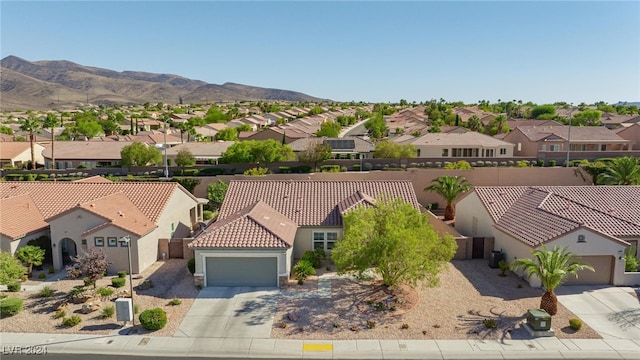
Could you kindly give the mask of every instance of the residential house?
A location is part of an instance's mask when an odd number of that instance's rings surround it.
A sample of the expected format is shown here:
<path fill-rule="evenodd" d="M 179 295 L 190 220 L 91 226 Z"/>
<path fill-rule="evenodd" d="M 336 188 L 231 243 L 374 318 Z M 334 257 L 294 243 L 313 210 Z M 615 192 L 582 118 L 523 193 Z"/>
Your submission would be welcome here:
<path fill-rule="evenodd" d="M 193 229 L 202 218 L 202 208 L 197 199 L 177 183 L 173 182 L 109 182 L 102 178 L 90 178 L 77 182 L 0 182 L 0 202 L 2 209 L 0 216 L 0 236 L 2 250 L 12 252 L 43 235 L 50 239 L 50 249 L 44 249 L 52 255 L 54 268 L 58 270 L 70 262 L 71 258 L 92 248 L 103 249 L 110 263 L 109 272 L 128 269 L 128 249 L 124 239 L 131 239 L 132 272 L 139 273 L 163 256 L 158 251 L 159 239 L 183 238 L 191 235 Z"/>
<path fill-rule="evenodd" d="M 230 184 L 216 222 L 210 224 L 189 245 L 195 252 L 196 266 L 195 277 L 198 284 L 205 286 L 278 286 L 280 281 L 288 279 L 294 258 L 300 258 L 305 251 L 319 248 L 330 252 L 343 233 L 342 215 L 356 206 L 366 206 L 374 203 L 377 196 L 384 194 L 402 199 L 419 208 L 411 181 L 311 181 L 233 180 Z"/>
<path fill-rule="evenodd" d="M 633 146 L 633 141 L 627 140 L 603 126 L 599 127 L 589 126 L 580 127 L 576 126 L 519 126 L 509 132 L 502 140 L 516 145 L 515 156 L 534 157 L 541 159 L 562 159 L 567 152 L 567 144 L 571 143 L 569 151 L 573 154 L 573 158 L 584 159 L 606 157 L 612 155 L 617 155 L 623 152 L 631 150 Z"/>
<path fill-rule="evenodd" d="M 308 137 L 296 140 L 289 144 L 297 157 L 306 150 L 319 144 L 327 144 L 331 149 L 332 159 L 365 159 L 373 157 L 373 153 L 375 149 L 375 144 L 371 142 L 358 137 L 351 136 L 347 136 L 342 138 L 312 137 Z"/>
<path fill-rule="evenodd" d="M 203 139 L 210 141 L 215 141 L 215 135 L 221 130 L 227 128 L 227 125 L 222 123 L 213 123 L 202 126 L 195 127 L 196 134 L 200 136 Z"/>
<path fill-rule="evenodd" d="M 610 129 L 615 129 L 621 127 L 628 126 L 640 122 L 640 115 L 636 114 L 628 115 L 624 115 L 613 113 L 603 113 L 600 120 L 601 120 L 602 125 Z"/>
<path fill-rule="evenodd" d="M 0 143 L 0 167 L 10 166 L 19 168 L 28 165 L 31 161 L 31 149 L 30 142 L 24 142 L 4 141 Z M 37 143 L 34 143 L 34 159 L 36 164 L 41 165 L 45 163 L 42 153 L 45 147 Z"/>
<path fill-rule="evenodd" d="M 171 164 L 175 164 L 176 157 L 179 152 L 184 149 L 188 150 L 194 157 L 197 164 L 218 164 L 218 160 L 229 147 L 235 143 L 235 141 L 216 141 L 212 142 L 195 142 L 180 144 L 172 147 L 167 150 L 167 158 L 170 160 Z"/>
<path fill-rule="evenodd" d="M 621 127 L 613 130 L 618 136 L 626 140 L 633 141 L 632 150 L 640 150 L 640 122 L 634 123 L 630 125 Z"/>
<path fill-rule="evenodd" d="M 587 284 L 630 285 L 627 281 L 639 281 L 625 275 L 624 268 L 623 252 L 640 241 L 640 207 L 632 199 L 640 199 L 640 186 L 495 186 L 491 187 L 475 187 L 473 191 L 466 194 L 457 202 L 455 228 L 462 234 L 473 238 L 473 252 L 476 258 L 487 257 L 488 251 L 502 251 L 507 262 L 520 258 L 531 257 L 531 251 L 544 245 L 548 248 L 555 246 L 564 247 L 595 268 L 595 272 L 581 271 L 577 279 L 570 277 L 567 284 Z M 540 286 L 540 279 L 534 278 L 530 280 L 532 286 Z"/>
<path fill-rule="evenodd" d="M 266 140 L 271 139 L 289 144 L 299 139 L 310 137 L 311 135 L 296 128 L 291 127 L 285 128 L 275 126 L 277 127 L 271 127 L 255 132 L 240 132 L 238 136 L 239 140 Z"/>
<path fill-rule="evenodd" d="M 461 131 L 462 128 L 456 127 L 452 127 L 449 132 L 433 133 L 427 133 L 418 137 L 407 135 L 391 140 L 403 144 L 411 144 L 415 146 L 418 152 L 417 157 L 450 159 L 454 161 L 460 158 L 475 158 L 479 159 L 484 158 L 512 158 L 514 155 L 514 145 L 510 143 L 473 131 Z"/>
<path fill-rule="evenodd" d="M 73 169 L 84 166 L 88 168 L 103 167 L 121 167 L 121 152 L 124 147 L 133 143 L 129 141 L 56 141 L 53 153 L 51 147 L 45 148 L 41 153 L 45 163 L 45 168 L 50 169 L 54 155 L 56 160 L 55 169 Z"/>

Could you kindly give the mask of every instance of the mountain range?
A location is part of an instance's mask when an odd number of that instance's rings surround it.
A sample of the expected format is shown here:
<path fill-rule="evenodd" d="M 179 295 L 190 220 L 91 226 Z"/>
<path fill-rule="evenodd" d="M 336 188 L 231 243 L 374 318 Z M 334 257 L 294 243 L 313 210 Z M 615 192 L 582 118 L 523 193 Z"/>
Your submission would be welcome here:
<path fill-rule="evenodd" d="M 142 104 L 148 102 L 154 104 L 158 102 L 175 104 L 181 101 L 185 103 L 206 103 L 249 100 L 270 100 L 316 102 L 326 100 L 293 91 L 257 87 L 233 83 L 218 85 L 170 74 L 161 74 L 133 71 L 120 72 L 101 68 L 85 66 L 64 60 L 54 61 L 30 61 L 14 56 L 8 56 L 0 60 L 0 111 L 21 109 L 42 110 L 46 109 L 75 107 L 85 104 Z"/>

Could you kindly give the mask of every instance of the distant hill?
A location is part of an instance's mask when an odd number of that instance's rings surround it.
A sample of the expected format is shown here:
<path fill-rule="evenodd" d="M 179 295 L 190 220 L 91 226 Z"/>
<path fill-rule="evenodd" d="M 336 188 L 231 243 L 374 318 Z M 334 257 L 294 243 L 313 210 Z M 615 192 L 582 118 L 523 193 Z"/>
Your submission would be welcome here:
<path fill-rule="evenodd" d="M 315 101 L 324 100 L 294 91 L 266 88 L 230 83 L 218 85 L 190 79 L 175 75 L 130 71 L 119 72 L 111 70 L 80 65 L 69 61 L 39 61 L 31 62 L 15 56 L 8 56 L 0 61 L 0 110 L 31 109 L 41 109 L 73 107 L 88 103 L 93 104 L 141 104 L 147 102 L 154 103 L 159 102 L 176 104 L 181 97 L 184 103 L 195 103 L 250 100 Z"/>
<path fill-rule="evenodd" d="M 618 103 L 614 104 L 614 106 L 619 105 L 626 105 L 624 106 L 634 105 L 640 107 L 640 102 L 631 102 L 619 101 Z"/>

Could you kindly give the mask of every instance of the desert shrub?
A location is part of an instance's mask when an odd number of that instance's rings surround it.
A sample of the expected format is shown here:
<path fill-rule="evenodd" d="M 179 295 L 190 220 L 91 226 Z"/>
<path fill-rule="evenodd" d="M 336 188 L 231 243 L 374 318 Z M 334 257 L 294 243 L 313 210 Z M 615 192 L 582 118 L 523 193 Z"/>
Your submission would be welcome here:
<path fill-rule="evenodd" d="M 549 166 L 551 167 L 555 167 L 557 162 L 556 160 L 549 160 Z"/>
<path fill-rule="evenodd" d="M 68 280 L 69 279 L 73 280 L 79 278 L 81 275 L 82 277 L 82 272 L 80 269 L 76 268 L 73 266 L 67 266 L 66 268 L 67 274 L 66 276 Z"/>
<path fill-rule="evenodd" d="M 112 284 L 113 287 L 118 288 L 125 286 L 126 279 L 124 278 L 116 277 L 118 278 L 114 278 L 111 280 Z"/>
<path fill-rule="evenodd" d="M 458 161 L 453 163 L 449 162 L 445 162 L 445 164 L 444 168 L 447 169 L 455 169 L 468 170 L 472 169 L 472 167 L 470 163 L 464 160 L 463 160 Z"/>
<path fill-rule="evenodd" d="M 410 326 L 406 323 L 404 323 L 401 325 L 401 329 L 408 329 L 409 327 Z"/>
<path fill-rule="evenodd" d="M 270 171 L 268 168 L 256 167 L 254 168 L 253 168 L 246 170 L 243 174 L 247 176 L 263 176 L 270 173 Z"/>
<path fill-rule="evenodd" d="M 488 329 L 494 329 L 497 327 L 497 323 L 495 319 L 484 319 L 482 322 L 484 326 Z"/>
<path fill-rule="evenodd" d="M 134 305 L 134 309 L 132 310 L 134 310 L 134 314 L 138 314 L 139 313 L 139 309 L 138 305 Z"/>
<path fill-rule="evenodd" d="M 85 286 L 89 286 L 93 284 L 92 280 L 88 277 L 85 277 L 83 280 Z"/>
<path fill-rule="evenodd" d="M 291 168 L 288 166 L 279 166 L 279 173 L 291 173 Z"/>
<path fill-rule="evenodd" d="M 180 305 L 183 302 L 180 299 L 174 296 L 172 299 L 171 301 L 170 299 L 169 305 L 174 306 Z"/>
<path fill-rule="evenodd" d="M 107 306 L 102 309 L 102 313 L 101 314 L 102 318 L 109 318 L 113 316 L 115 312 L 115 308 L 112 304 L 111 306 Z"/>
<path fill-rule="evenodd" d="M 504 260 L 500 260 L 498 264 L 499 267 L 501 272 L 500 275 L 501 276 L 506 276 L 506 271 L 509 270 L 510 266 L 508 262 Z"/>
<path fill-rule="evenodd" d="M 361 169 L 361 168 L 360 164 L 354 164 L 352 167 L 353 171 L 360 171 Z"/>
<path fill-rule="evenodd" d="M 28 174 L 23 175 L 23 180 L 26 181 L 35 181 L 37 178 L 37 174 L 30 173 Z"/>
<path fill-rule="evenodd" d="M 367 320 L 367 322 L 366 322 L 369 329 L 374 329 L 376 326 L 376 322 L 374 321 Z"/>
<path fill-rule="evenodd" d="M 21 290 L 21 286 L 20 282 L 16 281 L 15 281 L 8 284 L 7 285 L 7 290 L 10 292 L 18 292 Z"/>
<path fill-rule="evenodd" d="M 543 167 L 545 162 L 543 162 L 545 161 L 540 159 L 538 160 L 537 161 L 537 166 L 539 167 Z"/>
<path fill-rule="evenodd" d="M 318 254 L 314 251 L 309 250 L 311 251 L 307 251 L 302 255 L 301 260 L 305 260 L 309 262 L 316 269 L 321 267 L 322 265 L 322 260 Z"/>
<path fill-rule="evenodd" d="M 192 258 L 188 260 L 187 264 L 187 268 L 189 272 L 193 275 L 195 272 L 195 258 Z"/>
<path fill-rule="evenodd" d="M 18 298 L 6 298 L 0 302 L 0 316 L 4 317 L 8 316 L 12 316 L 18 313 L 22 310 L 23 306 L 23 300 Z"/>
<path fill-rule="evenodd" d="M 340 172 L 340 165 L 322 165 L 320 168 L 321 172 Z"/>
<path fill-rule="evenodd" d="M 82 320 L 79 315 L 74 315 L 72 316 L 63 318 L 62 323 L 65 326 L 69 327 L 73 327 L 81 323 L 83 321 Z"/>
<path fill-rule="evenodd" d="M 163 309 L 159 308 L 154 308 L 142 312 L 139 317 L 140 322 L 143 328 L 147 330 L 153 331 L 161 329 L 165 326 L 167 322 L 167 318 L 166 313 Z"/>
<path fill-rule="evenodd" d="M 44 273 L 40 273 L 38 276 L 39 279 L 43 279 L 46 278 L 46 274 Z"/>
<path fill-rule="evenodd" d="M 86 291 L 85 287 L 81 286 L 77 287 L 76 287 L 69 292 L 68 295 L 71 297 L 82 294 L 83 293 Z"/>
<path fill-rule="evenodd" d="M 49 175 L 47 174 L 38 174 L 37 179 L 38 180 L 44 180 L 48 179 Z"/>
<path fill-rule="evenodd" d="M 298 280 L 299 282 L 300 280 L 304 281 L 308 276 L 315 275 L 316 272 L 314 267 L 313 267 L 312 263 L 306 260 L 300 260 L 293 268 L 292 270 L 294 274 Z"/>
<path fill-rule="evenodd" d="M 62 318 L 66 316 L 66 311 L 61 309 L 59 310 L 57 310 L 54 316 L 54 319 L 58 319 Z"/>
<path fill-rule="evenodd" d="M 325 260 L 327 255 L 326 254 L 325 250 L 321 248 L 318 248 L 314 249 L 314 252 L 317 257 L 322 260 Z"/>
<path fill-rule="evenodd" d="M 573 318 L 569 320 L 569 326 L 572 330 L 577 331 L 579 331 L 580 330 L 582 326 L 582 322 L 580 319 L 576 318 Z"/>
<path fill-rule="evenodd" d="M 127 274 L 128 275 L 127 271 L 118 271 L 117 274 L 118 277 L 121 278 L 126 278 Z"/>
<path fill-rule="evenodd" d="M 43 298 L 51 297 L 53 294 L 53 290 L 48 286 L 44 286 L 39 293 L 39 296 Z"/>
<path fill-rule="evenodd" d="M 636 249 L 638 248 L 634 245 L 633 245 L 624 252 L 625 266 L 625 272 L 637 272 L 639 269 L 639 264 L 638 259 L 635 254 L 636 254 Z"/>
<path fill-rule="evenodd" d="M 204 220 L 211 220 L 214 216 L 214 212 L 209 210 L 204 210 L 203 212 L 203 216 Z"/>
<path fill-rule="evenodd" d="M 186 176 L 197 176 L 199 174 L 199 170 L 197 169 L 186 169 L 183 171 L 183 175 Z"/>
<path fill-rule="evenodd" d="M 114 290 L 114 289 L 102 287 L 101 287 L 97 289 L 96 293 L 102 297 L 105 298 L 107 298 L 113 295 L 115 291 Z"/>
<path fill-rule="evenodd" d="M 516 162 L 517 166 L 517 167 L 522 168 L 528 167 L 529 165 L 528 161 L 524 160 L 520 160 Z"/>
<path fill-rule="evenodd" d="M 200 169 L 198 175 L 203 176 L 212 176 L 221 175 L 225 173 L 225 170 L 220 168 L 213 167 L 210 167 L 206 168 Z"/>

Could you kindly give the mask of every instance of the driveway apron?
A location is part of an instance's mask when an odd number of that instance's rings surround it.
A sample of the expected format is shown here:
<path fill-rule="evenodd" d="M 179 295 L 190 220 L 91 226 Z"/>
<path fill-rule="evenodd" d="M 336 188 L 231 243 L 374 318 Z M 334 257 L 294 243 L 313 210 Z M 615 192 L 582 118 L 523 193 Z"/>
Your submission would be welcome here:
<path fill-rule="evenodd" d="M 562 286 L 556 290 L 559 302 L 595 330 L 605 339 L 640 339 L 640 288 L 599 286 Z M 562 327 L 568 324 L 556 324 L 556 327 Z"/>
<path fill-rule="evenodd" d="M 270 338 L 271 331 L 276 309 L 276 304 L 279 293 L 278 288 L 244 287 L 206 287 L 201 290 L 181 324 L 174 337 L 232 338 Z"/>

